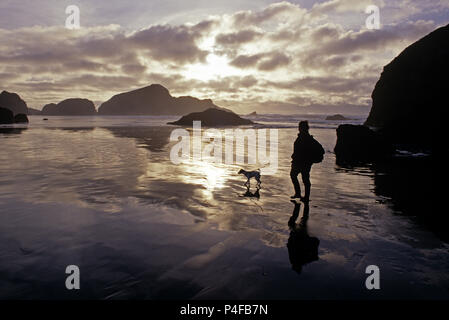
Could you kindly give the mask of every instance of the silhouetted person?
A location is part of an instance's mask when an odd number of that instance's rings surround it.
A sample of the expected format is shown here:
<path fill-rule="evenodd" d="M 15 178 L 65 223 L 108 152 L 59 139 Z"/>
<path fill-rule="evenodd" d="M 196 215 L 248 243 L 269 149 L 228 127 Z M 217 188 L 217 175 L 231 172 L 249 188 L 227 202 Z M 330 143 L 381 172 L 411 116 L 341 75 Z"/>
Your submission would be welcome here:
<path fill-rule="evenodd" d="M 295 204 L 292 216 L 289 219 L 288 225 L 290 229 L 290 236 L 287 245 L 290 261 L 292 265 L 292 269 L 299 273 L 301 273 L 303 265 L 318 260 L 318 255 L 319 239 L 315 237 L 309 237 L 307 229 L 307 221 L 309 217 L 309 204 L 305 203 L 302 217 L 299 224 L 295 224 L 299 215 L 301 204 L 293 200 L 290 201 Z"/>
<path fill-rule="evenodd" d="M 292 160 L 290 176 L 296 193 L 290 198 L 300 198 L 301 201 L 308 202 L 310 198 L 311 183 L 310 182 L 310 172 L 313 163 L 317 163 L 322 161 L 324 153 L 324 149 L 322 147 L 309 133 L 309 126 L 307 121 L 301 121 L 298 126 L 299 132 L 298 136 L 294 144 L 294 151 L 292 155 Z M 297 177 L 300 172 L 305 188 L 305 194 L 303 198 L 301 195 L 301 188 Z"/>

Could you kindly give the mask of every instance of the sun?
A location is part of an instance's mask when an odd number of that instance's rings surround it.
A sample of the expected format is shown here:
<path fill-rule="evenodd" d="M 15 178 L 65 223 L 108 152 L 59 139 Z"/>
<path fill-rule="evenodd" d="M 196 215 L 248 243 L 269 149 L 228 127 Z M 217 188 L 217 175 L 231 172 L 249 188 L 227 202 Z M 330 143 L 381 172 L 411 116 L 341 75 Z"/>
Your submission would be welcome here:
<path fill-rule="evenodd" d="M 245 74 L 242 71 L 234 67 L 229 64 L 229 59 L 225 56 L 221 56 L 211 53 L 206 57 L 205 63 L 197 63 L 188 65 L 183 73 L 184 76 L 189 79 L 195 79 L 203 81 L 208 81 L 221 78 L 232 76 L 241 76 Z"/>

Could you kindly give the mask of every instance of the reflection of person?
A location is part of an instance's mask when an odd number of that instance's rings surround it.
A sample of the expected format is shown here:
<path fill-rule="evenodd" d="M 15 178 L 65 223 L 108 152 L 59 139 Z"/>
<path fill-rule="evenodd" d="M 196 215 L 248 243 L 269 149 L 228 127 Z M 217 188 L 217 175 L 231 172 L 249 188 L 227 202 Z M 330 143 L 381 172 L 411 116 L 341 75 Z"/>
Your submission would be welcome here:
<path fill-rule="evenodd" d="M 292 265 L 292 269 L 299 273 L 301 273 L 303 265 L 318 260 L 318 255 L 319 239 L 315 237 L 309 237 L 307 229 L 307 221 L 309 217 L 309 204 L 305 203 L 302 217 L 299 224 L 295 224 L 299 215 L 301 204 L 293 200 L 291 202 L 295 204 L 293 213 L 289 220 L 288 225 L 290 229 L 290 236 L 287 245 L 290 261 Z"/>

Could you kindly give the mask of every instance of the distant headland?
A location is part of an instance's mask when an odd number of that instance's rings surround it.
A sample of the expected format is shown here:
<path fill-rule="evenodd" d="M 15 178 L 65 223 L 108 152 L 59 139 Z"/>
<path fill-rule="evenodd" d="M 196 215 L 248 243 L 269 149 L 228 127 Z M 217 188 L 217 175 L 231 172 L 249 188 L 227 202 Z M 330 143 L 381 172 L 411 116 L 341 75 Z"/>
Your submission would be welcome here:
<path fill-rule="evenodd" d="M 211 99 L 200 99 L 190 96 L 173 97 L 167 88 L 159 84 L 152 84 L 145 87 L 115 95 L 108 100 L 101 104 L 97 111 L 93 102 L 87 99 L 79 98 L 72 98 L 64 100 L 58 103 L 48 103 L 40 110 L 29 108 L 24 100 L 16 93 L 11 93 L 4 90 L 0 95 L 0 107 L 11 110 L 14 115 L 20 114 L 31 115 L 47 115 L 70 116 L 111 115 L 183 115 L 194 112 L 201 112 L 211 108 L 213 109 L 226 110 L 214 104 Z"/>

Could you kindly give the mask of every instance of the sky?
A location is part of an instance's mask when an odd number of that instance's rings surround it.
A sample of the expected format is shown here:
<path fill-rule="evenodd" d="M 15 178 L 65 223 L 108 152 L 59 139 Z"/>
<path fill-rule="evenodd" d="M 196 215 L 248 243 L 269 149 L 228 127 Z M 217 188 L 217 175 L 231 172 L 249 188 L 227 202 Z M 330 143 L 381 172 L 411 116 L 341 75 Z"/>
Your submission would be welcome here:
<path fill-rule="evenodd" d="M 173 96 L 190 95 L 200 98 L 210 98 L 218 105 L 242 113 L 256 111 L 260 113 L 341 112 L 368 112 L 371 105 L 371 94 L 384 66 L 409 45 L 439 27 L 449 23 L 449 0 L 294 0 L 281 2 L 265 0 L 137 0 L 131 1 L 67 0 L 0 0 L 0 89 L 18 93 L 30 107 L 41 109 L 46 104 L 77 97 L 91 99 L 97 106 L 115 94 L 158 83 L 167 87 Z M 80 8 L 80 28 L 73 30 L 65 28 L 66 8 L 71 4 Z M 364 11 L 369 4 L 379 7 L 380 29 L 368 29 L 365 22 L 369 15 Z"/>

